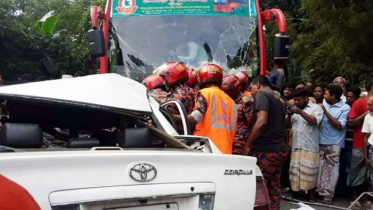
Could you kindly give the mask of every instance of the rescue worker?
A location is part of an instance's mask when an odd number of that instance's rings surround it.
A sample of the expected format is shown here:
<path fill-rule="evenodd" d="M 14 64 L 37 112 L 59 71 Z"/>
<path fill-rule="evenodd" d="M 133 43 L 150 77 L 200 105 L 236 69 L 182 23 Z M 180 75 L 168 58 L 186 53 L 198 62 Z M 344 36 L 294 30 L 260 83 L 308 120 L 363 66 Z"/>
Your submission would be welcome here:
<path fill-rule="evenodd" d="M 168 95 L 167 100 L 176 99 L 180 100 L 184 107 L 188 115 L 193 111 L 194 103 L 194 90 L 189 87 L 186 83 L 188 80 L 188 73 L 187 68 L 184 63 L 180 62 L 168 62 L 157 69 L 158 75 L 164 79 L 164 85 L 169 91 Z M 177 110 L 176 106 L 172 105 L 168 105 L 166 108 L 173 114 L 179 114 L 178 110 Z"/>
<path fill-rule="evenodd" d="M 245 145 L 245 143 L 250 134 L 255 121 L 255 118 L 253 114 L 254 99 L 251 94 L 248 88 L 250 84 L 250 78 L 246 72 L 241 71 L 236 74 L 240 81 L 241 82 L 240 93 L 235 100 L 237 107 L 238 117 L 237 124 L 237 128 L 234 139 L 233 144 L 233 154 L 240 155 Z"/>
<path fill-rule="evenodd" d="M 236 72 L 236 76 L 239 78 L 240 82 L 242 85 L 241 91 L 243 95 L 247 96 L 251 96 L 251 93 L 248 89 L 250 84 L 250 78 L 249 76 L 246 72 L 242 71 L 241 71 L 237 73 Z"/>
<path fill-rule="evenodd" d="M 226 94 L 232 98 L 232 100 L 236 100 L 238 96 L 240 93 L 241 89 L 241 85 L 240 81 L 238 77 L 234 75 L 227 75 L 223 77 L 222 85 L 222 89 Z"/>
<path fill-rule="evenodd" d="M 167 101 L 167 93 L 165 90 L 164 82 L 163 78 L 157 75 L 151 74 L 142 81 L 142 84 L 145 85 L 148 90 L 148 95 L 152 97 L 157 101 L 160 103 L 163 103 Z"/>
<path fill-rule="evenodd" d="M 199 88 L 197 78 L 197 71 L 193 69 L 188 70 L 188 78 L 187 85 L 191 88 L 196 92 L 200 91 L 199 90 Z"/>
<path fill-rule="evenodd" d="M 232 154 L 232 144 L 236 130 L 237 114 L 237 109 L 233 100 L 220 88 L 222 84 L 223 76 L 221 68 L 214 64 L 205 64 L 197 74 L 199 83 L 201 89 L 197 94 L 196 103 L 193 112 L 188 116 L 189 122 L 193 125 L 197 124 L 193 135 L 204 136 L 210 138 L 221 152 L 224 154 Z M 174 120 L 181 121 L 180 115 L 176 115 Z"/>

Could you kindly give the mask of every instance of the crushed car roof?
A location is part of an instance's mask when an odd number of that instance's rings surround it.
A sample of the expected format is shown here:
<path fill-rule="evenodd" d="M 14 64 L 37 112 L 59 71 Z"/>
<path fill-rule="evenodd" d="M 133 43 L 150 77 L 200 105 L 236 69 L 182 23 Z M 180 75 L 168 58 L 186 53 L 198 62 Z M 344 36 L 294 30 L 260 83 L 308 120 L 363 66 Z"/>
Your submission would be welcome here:
<path fill-rule="evenodd" d="M 15 85 L 0 87 L 0 98 L 5 99 L 19 99 L 46 102 L 56 102 L 62 104 L 69 104 L 98 107 L 108 109 L 112 108 L 116 110 L 145 112 L 150 114 L 151 110 L 147 95 L 147 90 L 143 85 L 131 79 L 112 73 L 104 74 L 92 75 L 74 78 L 52 80 Z"/>

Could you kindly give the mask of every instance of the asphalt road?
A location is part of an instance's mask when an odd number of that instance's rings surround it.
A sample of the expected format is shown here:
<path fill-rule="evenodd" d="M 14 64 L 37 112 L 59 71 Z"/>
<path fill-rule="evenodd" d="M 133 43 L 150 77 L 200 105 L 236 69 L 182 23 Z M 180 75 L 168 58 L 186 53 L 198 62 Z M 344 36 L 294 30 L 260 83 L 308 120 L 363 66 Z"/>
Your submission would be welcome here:
<path fill-rule="evenodd" d="M 347 209 L 349 206 L 350 205 L 348 200 L 344 199 L 338 199 L 338 198 L 333 202 L 333 206 L 336 206 L 341 207 Z M 281 200 L 281 210 L 287 210 L 301 208 L 298 205 L 290 204 L 290 202 Z M 319 210 L 327 210 L 336 209 L 334 208 L 329 208 L 312 205 L 309 205 L 313 208 Z M 321 201 L 318 202 L 321 203 Z"/>

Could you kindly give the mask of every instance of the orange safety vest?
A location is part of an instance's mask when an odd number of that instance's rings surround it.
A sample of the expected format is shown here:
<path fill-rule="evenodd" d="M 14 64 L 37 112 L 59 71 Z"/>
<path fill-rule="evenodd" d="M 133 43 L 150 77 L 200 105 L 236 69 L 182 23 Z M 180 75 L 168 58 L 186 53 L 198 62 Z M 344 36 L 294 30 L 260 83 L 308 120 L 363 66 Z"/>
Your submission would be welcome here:
<path fill-rule="evenodd" d="M 237 120 L 237 108 L 235 102 L 226 94 L 218 87 L 211 87 L 209 88 L 205 88 L 199 91 L 207 101 L 207 109 L 202 121 L 196 125 L 194 135 L 209 137 L 212 141 L 223 154 L 232 154 L 232 148 L 234 137 L 236 132 Z"/>
<path fill-rule="evenodd" d="M 251 92 L 247 90 L 246 89 L 243 93 L 244 96 L 252 96 Z"/>

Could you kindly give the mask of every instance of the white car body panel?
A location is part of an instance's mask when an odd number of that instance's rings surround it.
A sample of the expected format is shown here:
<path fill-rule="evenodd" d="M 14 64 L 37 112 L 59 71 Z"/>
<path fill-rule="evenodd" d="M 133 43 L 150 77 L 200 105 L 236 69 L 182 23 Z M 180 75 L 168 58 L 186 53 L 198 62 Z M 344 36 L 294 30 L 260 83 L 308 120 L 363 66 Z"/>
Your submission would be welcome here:
<path fill-rule="evenodd" d="M 0 154 L 0 173 L 24 187 L 31 193 L 42 209 L 51 209 L 51 205 L 72 203 L 79 202 L 111 200 L 171 195 L 177 195 L 194 194 L 198 192 L 209 193 L 215 193 L 214 210 L 225 210 L 229 209 L 242 210 L 252 209 L 254 204 L 256 180 L 255 175 L 256 159 L 252 158 L 229 155 L 220 155 L 189 152 L 180 152 L 142 151 L 112 151 L 108 152 L 98 151 L 74 152 L 28 152 Z M 142 162 L 154 165 L 158 173 L 154 180 L 144 183 L 140 183 L 130 178 L 129 169 L 133 164 Z M 252 175 L 224 175 L 226 169 L 239 169 L 252 171 Z M 197 206 L 185 210 L 197 209 Z M 133 186 L 142 186 L 137 189 Z M 190 191 L 193 186 L 195 191 Z"/>
<path fill-rule="evenodd" d="M 208 141 L 209 147 L 202 151 L 187 149 L 177 149 L 171 150 L 165 149 L 105 151 L 48 151 L 48 149 L 9 153 L 0 153 L 0 174 L 14 181 L 28 190 L 43 210 L 56 205 L 80 203 L 83 210 L 100 209 L 119 204 L 123 206 L 144 206 L 144 208 L 126 208 L 126 210 L 134 209 L 141 210 L 151 209 L 148 204 L 157 204 L 166 203 L 170 205 L 168 209 L 191 210 L 198 210 L 199 193 L 215 194 L 214 210 L 241 210 L 253 209 L 256 192 L 256 177 L 262 175 L 256 163 L 256 158 L 250 157 L 222 154 L 209 138 L 204 137 L 179 135 L 159 110 L 160 105 L 152 98 L 147 96 L 144 86 L 130 79 L 114 74 L 105 74 L 9 86 L 0 88 L 0 97 L 11 97 L 44 101 L 55 101 L 62 103 L 87 104 L 94 107 L 114 108 L 125 113 L 129 111 L 144 113 L 152 113 L 160 124 L 164 132 L 176 138 L 203 138 Z M 157 169 L 157 174 L 153 181 L 143 182 L 134 181 L 129 174 L 130 168 L 136 163 L 145 163 L 153 165 Z M 245 170 L 248 174 L 227 173 L 226 170 L 234 171 Z M 147 204 L 140 204 L 138 199 L 149 199 Z M 164 208 L 160 206 L 156 210 Z"/>
<path fill-rule="evenodd" d="M 112 74 L 92 75 L 82 77 L 36 82 L 18 85 L 4 86 L 0 88 L 0 95 L 8 95 L 26 98 L 33 98 L 49 100 L 57 100 L 61 102 L 65 102 L 82 103 L 92 105 L 96 105 L 124 110 L 129 110 L 145 112 L 152 112 L 149 103 L 145 86 L 135 81 L 117 74 L 111 73 Z"/>

